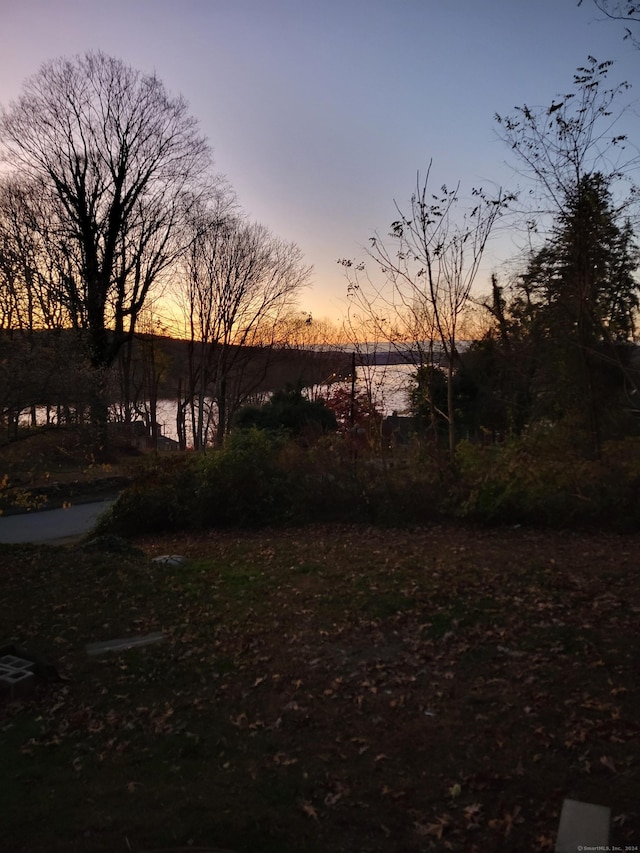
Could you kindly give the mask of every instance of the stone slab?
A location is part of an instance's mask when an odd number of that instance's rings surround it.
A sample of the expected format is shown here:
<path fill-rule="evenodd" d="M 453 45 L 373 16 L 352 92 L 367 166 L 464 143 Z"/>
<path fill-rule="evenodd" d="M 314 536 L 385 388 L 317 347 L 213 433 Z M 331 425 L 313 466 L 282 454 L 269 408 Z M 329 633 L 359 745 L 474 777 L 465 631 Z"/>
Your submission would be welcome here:
<path fill-rule="evenodd" d="M 579 853 L 579 851 L 599 848 L 608 849 L 611 813 L 610 808 L 604 806 L 568 799 L 564 799 L 555 849 L 555 853 Z"/>
<path fill-rule="evenodd" d="M 86 651 L 88 655 L 94 656 L 113 651 L 122 651 L 134 648 L 147 646 L 164 641 L 165 637 L 162 632 L 155 632 L 147 635 L 134 637 L 116 639 L 102 642 L 87 644 Z"/>

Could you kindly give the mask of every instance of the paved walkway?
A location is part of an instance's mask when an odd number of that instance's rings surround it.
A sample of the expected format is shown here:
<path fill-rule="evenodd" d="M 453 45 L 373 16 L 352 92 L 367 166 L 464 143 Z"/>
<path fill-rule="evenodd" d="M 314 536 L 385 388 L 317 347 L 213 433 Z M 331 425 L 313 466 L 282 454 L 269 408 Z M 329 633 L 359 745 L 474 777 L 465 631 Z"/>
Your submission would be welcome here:
<path fill-rule="evenodd" d="M 99 517 L 112 505 L 113 499 L 74 505 L 66 509 L 47 510 L 38 512 L 0 517 L 0 543 L 7 544 L 32 543 L 65 544 L 75 541 L 89 532 L 94 527 Z"/>

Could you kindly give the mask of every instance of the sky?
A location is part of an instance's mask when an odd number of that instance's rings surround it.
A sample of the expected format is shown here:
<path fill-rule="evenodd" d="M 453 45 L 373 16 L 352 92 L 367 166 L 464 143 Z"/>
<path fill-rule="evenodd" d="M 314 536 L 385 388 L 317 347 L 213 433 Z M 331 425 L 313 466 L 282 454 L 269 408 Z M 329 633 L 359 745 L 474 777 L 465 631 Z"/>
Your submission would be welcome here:
<path fill-rule="evenodd" d="M 396 217 L 394 201 L 405 208 L 420 173 L 432 162 L 433 186 L 461 184 L 463 193 L 474 187 L 517 189 L 520 182 L 507 147 L 498 137 L 494 114 L 511 115 L 517 105 L 548 105 L 555 95 L 570 91 L 575 70 L 593 56 L 599 61 L 616 60 L 609 80 L 639 83 L 631 96 L 640 98 L 640 51 L 624 38 L 623 24 L 606 19 L 590 0 L 551 0 L 99 0 L 0 0 L 0 103 L 6 106 L 19 95 L 23 81 L 50 59 L 101 50 L 144 72 L 155 72 L 172 95 L 183 94 L 212 147 L 216 171 L 229 179 L 247 216 L 268 226 L 278 237 L 298 244 L 313 272 L 311 284 L 300 296 L 300 309 L 337 322 L 345 313 L 347 283 L 338 258 L 362 259 L 370 235 L 385 232 Z M 475 290 L 481 293 L 492 273 L 518 249 L 503 233 L 490 247 Z M 640 118 L 633 113 L 631 131 L 640 131 Z"/>

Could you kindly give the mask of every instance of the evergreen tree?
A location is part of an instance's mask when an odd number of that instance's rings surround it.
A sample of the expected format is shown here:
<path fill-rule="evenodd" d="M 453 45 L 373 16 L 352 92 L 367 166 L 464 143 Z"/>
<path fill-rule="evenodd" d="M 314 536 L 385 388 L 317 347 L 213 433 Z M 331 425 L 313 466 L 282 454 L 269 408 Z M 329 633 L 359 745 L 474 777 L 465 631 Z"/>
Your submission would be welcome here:
<path fill-rule="evenodd" d="M 608 343 L 630 341 L 633 337 L 638 306 L 638 285 L 633 275 L 638 259 L 638 251 L 633 239 L 630 223 L 618 224 L 617 215 L 612 203 L 608 180 L 599 173 L 584 176 L 567 194 L 566 204 L 556 219 L 550 240 L 533 258 L 522 280 L 522 291 L 545 320 L 551 335 L 562 337 L 585 348 L 604 342 Z"/>
<path fill-rule="evenodd" d="M 621 387 L 620 373 L 625 371 L 625 343 L 632 341 L 638 305 L 638 285 L 633 276 L 638 259 L 638 250 L 633 240 L 629 223 L 620 224 L 611 199 L 608 180 L 598 173 L 585 176 L 568 192 L 565 207 L 556 220 L 550 241 L 532 260 L 522 283 L 533 310 L 532 318 L 543 338 L 538 373 L 550 416 L 554 419 L 567 418 L 588 436 L 592 452 L 598 454 L 603 436 L 606 408 L 613 405 Z"/>
<path fill-rule="evenodd" d="M 507 422 L 517 433 L 529 423 L 565 424 L 577 443 L 584 436 L 586 453 L 598 455 L 603 438 L 632 428 L 625 413 L 624 389 L 638 385 L 630 365 L 639 304 L 639 287 L 634 275 L 639 255 L 629 221 L 621 221 L 612 201 L 608 179 L 598 173 L 585 175 L 572 187 L 555 219 L 550 238 L 531 258 L 525 271 L 515 284 L 508 301 L 495 281 L 493 302 L 487 306 L 495 318 L 495 327 L 484 342 L 467 353 L 466 369 L 478 384 L 484 410 L 497 420 L 486 427 L 499 430 Z"/>
<path fill-rule="evenodd" d="M 258 429 L 275 432 L 283 431 L 292 436 L 302 436 L 312 440 L 324 433 L 335 431 L 337 427 L 336 415 L 321 401 L 308 400 L 298 389 L 289 389 L 275 392 L 269 401 L 260 407 L 248 406 L 238 409 L 232 425 L 237 429 Z"/>

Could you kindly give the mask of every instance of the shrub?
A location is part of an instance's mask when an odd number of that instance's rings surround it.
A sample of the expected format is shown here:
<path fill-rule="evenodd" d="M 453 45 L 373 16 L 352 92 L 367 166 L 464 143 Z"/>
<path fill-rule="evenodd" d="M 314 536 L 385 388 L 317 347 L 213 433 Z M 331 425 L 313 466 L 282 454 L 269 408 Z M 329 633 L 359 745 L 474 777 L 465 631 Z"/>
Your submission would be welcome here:
<path fill-rule="evenodd" d="M 359 458 L 350 451 L 348 443 L 336 436 L 326 437 L 308 448 L 280 434 L 254 429 L 233 431 L 223 449 L 206 454 L 181 456 L 178 461 L 151 468 L 138 484 L 122 496 L 98 530 L 123 534 L 158 532 L 170 530 L 334 522 L 385 525 L 422 525 L 449 518 L 493 524 L 516 523 L 562 527 L 596 525 L 622 530 L 637 528 L 640 521 L 640 439 L 606 445 L 602 460 L 586 460 L 554 434 L 530 436 L 499 446 L 482 447 L 463 440 L 457 450 L 456 466 L 444 466 L 440 457 L 426 454 L 418 443 L 397 449 L 392 456 Z"/>
<path fill-rule="evenodd" d="M 194 470 L 195 480 L 193 523 L 198 527 L 239 526 L 257 526 L 280 523 L 288 519 L 291 514 L 291 496 L 286 474 L 279 462 L 279 456 L 285 440 L 281 435 L 253 428 L 233 431 L 222 450 L 201 456 Z"/>
<path fill-rule="evenodd" d="M 121 494 L 117 501 L 103 517 L 95 530 L 96 534 L 113 533 L 126 536 L 135 534 L 158 533 L 189 528 L 193 510 L 195 456 L 191 455 L 175 454 L 170 457 L 154 458 L 145 468 L 140 470 L 134 485 Z"/>
<path fill-rule="evenodd" d="M 640 520 L 640 443 L 636 440 L 625 440 L 626 453 L 622 452 L 617 442 L 606 446 L 600 459 L 587 459 L 575 452 L 580 442 L 566 443 L 551 433 L 518 439 L 503 446 L 481 447 L 465 442 L 459 443 L 457 455 L 460 477 L 458 483 L 457 513 L 464 519 L 495 523 L 518 523 L 560 527 L 597 525 L 621 530 L 634 528 Z"/>
<path fill-rule="evenodd" d="M 291 436 L 301 436 L 313 440 L 326 432 L 335 431 L 337 427 L 335 414 L 321 401 L 311 401 L 305 398 L 300 391 L 279 391 L 274 394 L 269 402 L 260 407 L 248 406 L 238 410 L 234 420 L 234 428 L 239 429 L 256 429 L 277 432 L 284 432 Z"/>

